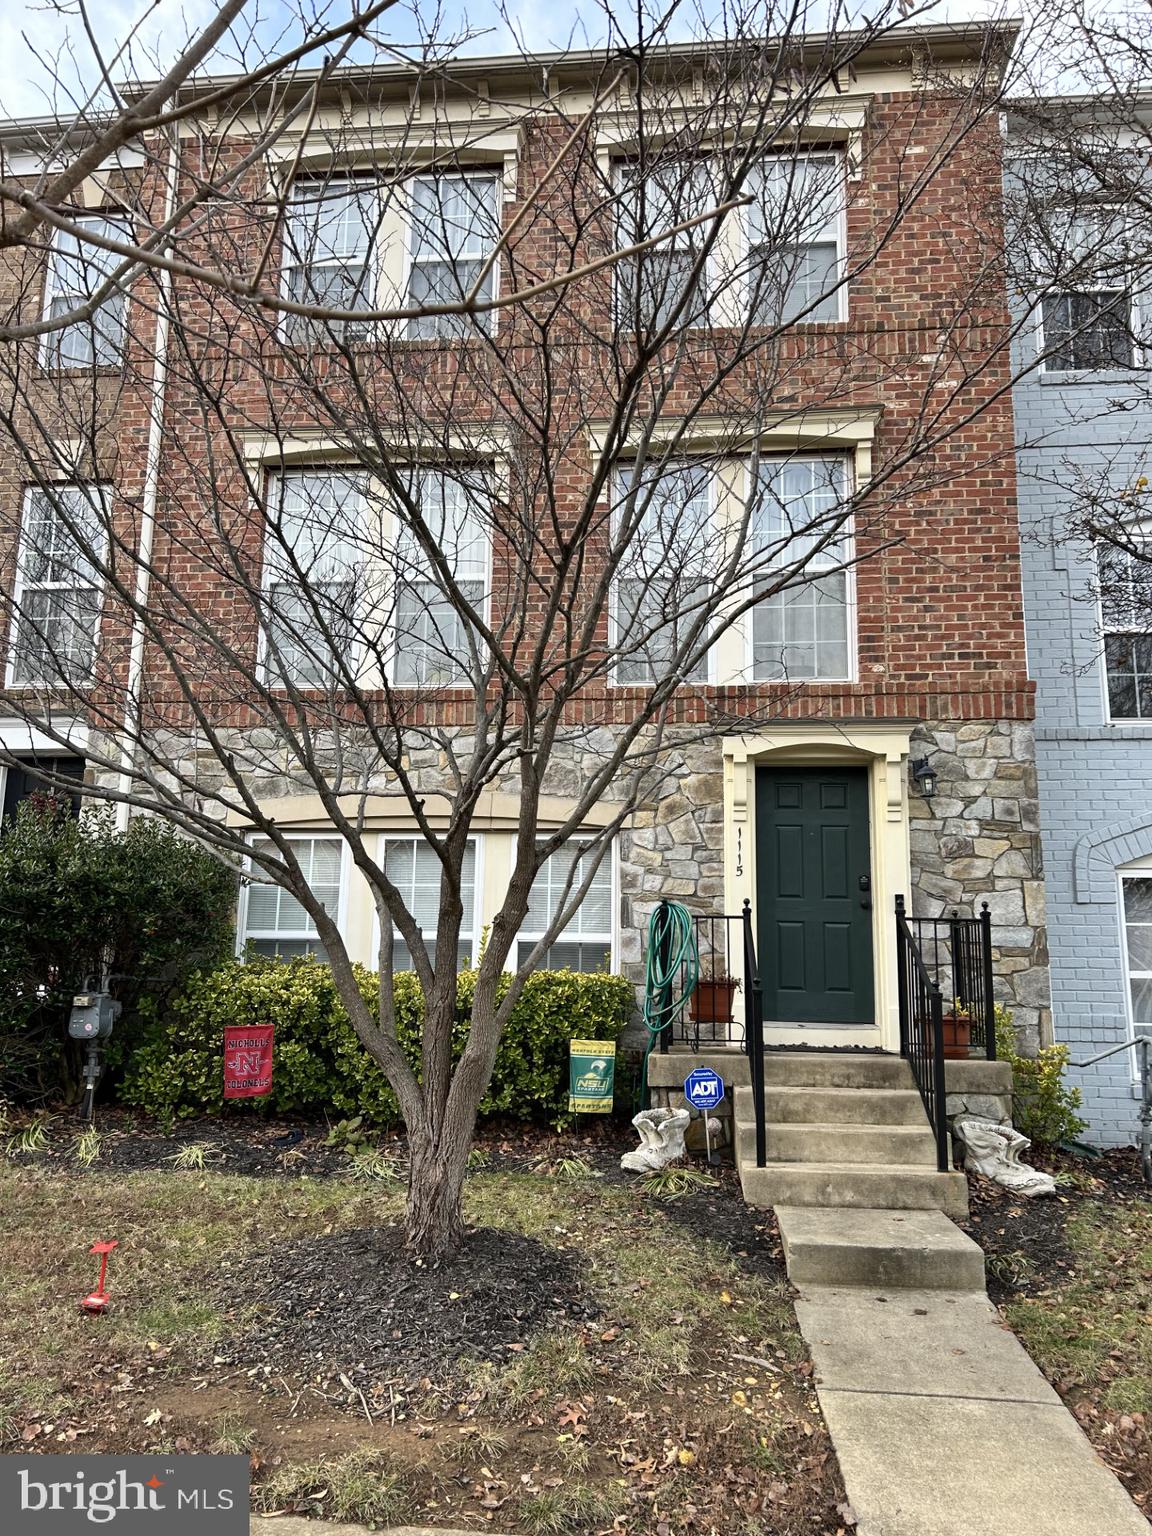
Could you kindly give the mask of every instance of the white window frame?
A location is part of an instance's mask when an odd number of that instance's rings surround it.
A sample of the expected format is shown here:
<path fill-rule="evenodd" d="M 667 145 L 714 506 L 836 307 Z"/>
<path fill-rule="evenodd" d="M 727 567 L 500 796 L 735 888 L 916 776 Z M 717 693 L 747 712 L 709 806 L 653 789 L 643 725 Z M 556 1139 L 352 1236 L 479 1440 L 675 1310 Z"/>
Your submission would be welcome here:
<path fill-rule="evenodd" d="M 1100 575 L 1100 559 L 1106 545 L 1098 540 L 1094 548 L 1096 598 L 1095 609 L 1101 645 L 1098 660 L 1098 674 L 1101 691 L 1101 702 L 1104 720 L 1106 724 L 1141 729 L 1152 729 L 1152 715 L 1146 717 L 1115 715 L 1112 710 L 1111 692 L 1108 681 L 1107 640 L 1111 635 L 1145 636 L 1152 641 L 1152 625 L 1145 631 L 1134 629 L 1108 628 L 1105 623 L 1103 590 Z M 1152 526 L 1139 524 L 1132 529 L 1133 534 L 1146 537 L 1148 544 L 1148 556 L 1150 564 L 1149 593 L 1152 599 Z"/>
<path fill-rule="evenodd" d="M 619 845 L 617 837 L 613 837 L 602 862 L 598 875 L 607 867 L 609 884 L 609 919 L 610 931 L 607 940 L 609 950 L 607 972 L 613 974 L 617 972 L 619 965 L 620 924 Z M 542 932 L 533 933 L 522 926 L 517 933 L 510 958 L 513 971 L 519 970 L 521 945 L 536 945 Z M 567 929 L 562 929 L 552 941 L 551 948 L 566 942 L 576 944 L 586 943 L 593 944 L 605 942 L 600 938 L 578 935 L 566 939 Z M 576 834 L 566 842 L 558 852 L 562 852 L 580 844 L 586 845 L 593 840 L 591 834 Z M 509 857 L 515 859 L 514 840 Z M 546 837 L 540 837 L 537 843 L 546 841 Z M 583 972 L 580 974 L 598 974 L 598 972 Z M 537 969 L 546 969 L 542 963 Z"/>
<path fill-rule="evenodd" d="M 731 329 L 749 323 L 752 286 L 749 264 L 752 247 L 750 206 L 732 212 L 726 217 L 731 234 L 727 241 L 723 230 L 709 253 L 702 279 L 705 291 L 702 318 L 689 322 L 687 329 Z M 835 316 L 782 322 L 784 328 L 838 324 L 849 319 L 849 285 L 844 281 L 847 259 L 847 202 L 848 168 L 846 151 L 843 144 L 819 144 L 794 152 L 781 151 L 762 156 L 757 167 L 783 162 L 826 161 L 836 166 L 839 197 L 833 228 L 836 247 Z M 625 157 L 615 164 L 613 181 L 618 199 L 627 191 L 626 170 L 636 162 Z M 614 311 L 618 319 L 625 319 L 621 306 L 623 292 L 619 274 L 614 280 Z M 616 235 L 618 249 L 633 243 L 617 212 Z M 694 230 L 656 249 L 680 249 L 679 240 L 691 242 L 698 232 Z M 695 157 L 706 165 L 712 157 L 706 154 Z M 706 226 L 699 226 L 701 240 L 706 237 Z M 729 260 L 735 263 L 731 272 L 725 270 Z M 797 244 L 816 244 L 812 241 Z"/>
<path fill-rule="evenodd" d="M 648 254 L 659 255 L 686 249 L 690 252 L 707 238 L 709 225 L 697 225 L 642 254 L 616 262 L 613 267 L 613 316 L 618 324 L 631 320 L 623 279 L 629 263 L 641 263 Z M 629 221 L 626 228 L 623 218 L 624 201 L 630 194 L 628 171 L 637 164 L 635 157 L 625 156 L 616 160 L 612 168 L 612 185 L 616 200 L 614 213 L 616 249 L 621 250 L 652 237 L 651 227 L 646 224 L 642 230 Z M 722 328 L 713 312 L 717 299 L 721 239 L 717 239 L 707 257 L 701 277 L 704 292 L 701 299 L 701 317 L 684 323 L 686 329 L 697 330 Z M 707 153 L 684 157 L 706 169 L 714 158 Z M 684 222 L 683 218 L 673 218 L 672 224 Z"/>
<path fill-rule="evenodd" d="M 250 875 L 241 885 L 237 911 L 236 954 L 238 958 L 244 958 L 249 942 L 272 942 L 279 941 L 316 943 L 320 959 L 325 962 L 322 945 L 316 934 L 303 931 L 249 931 L 248 921 L 249 895 L 252 883 Z M 331 830 L 284 833 L 285 840 L 292 843 L 326 841 L 338 843 L 340 852 L 337 910 L 334 921 L 342 936 L 346 934 L 348 907 L 350 863 L 348 845 L 336 831 Z M 268 840 L 261 834 L 252 834 L 247 840 L 250 844 Z M 250 858 L 246 863 L 247 870 L 255 868 Z M 269 883 L 258 880 L 259 884 Z"/>
<path fill-rule="evenodd" d="M 429 684 L 396 683 L 394 676 L 401 637 L 397 623 L 398 605 L 394 591 L 388 589 L 388 618 L 382 651 L 390 689 L 406 693 L 446 691 L 471 687 L 466 665 L 463 673 L 452 681 Z M 477 529 L 477 542 L 483 550 L 483 577 L 484 591 L 479 611 L 485 625 L 490 625 L 493 581 L 493 557 L 491 525 L 487 524 Z M 392 526 L 390 532 L 392 570 L 395 574 L 397 541 L 404 535 L 394 510 L 390 514 Z M 430 463 L 412 465 L 412 471 L 422 484 L 424 475 L 444 472 L 456 466 Z M 483 479 L 490 496 L 494 496 L 493 467 L 490 463 L 480 463 L 476 465 L 476 474 Z"/>
<path fill-rule="evenodd" d="M 350 169 L 346 172 L 332 173 L 300 171 L 284 189 L 287 208 L 284 234 L 281 241 L 280 278 L 281 297 L 300 303 L 292 294 L 289 273 L 304 264 L 289 259 L 291 252 L 288 235 L 297 188 L 310 183 L 314 184 L 325 194 L 316 201 L 316 214 L 325 196 L 336 194 L 337 189 L 359 184 L 375 189 L 376 217 L 375 228 L 369 230 L 368 248 L 365 254 L 366 292 L 371 310 L 379 307 L 379 293 L 382 276 L 380 242 L 382 207 L 382 184 L 377 173 Z M 325 328 L 358 323 L 354 321 L 323 321 L 284 311 L 280 317 L 279 331 L 282 339 L 297 346 L 307 339 L 325 341 Z M 337 267 L 341 264 L 334 259 L 327 261 L 309 261 L 307 271 L 326 266 Z M 374 322 L 366 319 L 362 322 L 365 340 L 371 339 Z M 313 327 L 310 339 L 293 333 L 293 327 Z"/>
<path fill-rule="evenodd" d="M 5 686 L 12 689 L 35 688 L 53 688 L 66 689 L 70 686 L 81 686 L 92 679 L 98 657 L 105 595 L 105 583 L 98 573 L 94 586 L 96 594 L 96 608 L 92 623 L 92 663 L 84 674 L 69 678 L 40 678 L 16 679 L 17 655 L 24 597 L 28 592 L 73 592 L 81 590 L 79 584 L 28 582 L 26 572 L 26 547 L 25 532 L 26 520 L 34 498 L 45 495 L 38 486 L 26 486 L 21 511 L 20 535 L 17 548 L 12 621 L 9 634 Z M 89 482 L 73 481 L 55 484 L 51 489 L 58 494 L 71 489 L 85 489 L 101 502 L 102 517 L 107 517 L 107 483 L 99 481 Z M 100 559 L 105 557 L 107 542 L 102 528 Z"/>
<path fill-rule="evenodd" d="M 1127 880 L 1139 879 L 1152 881 L 1152 858 L 1136 861 L 1117 870 L 1117 911 L 1123 972 L 1121 978 L 1124 1001 L 1124 1016 L 1129 1041 L 1138 1038 L 1132 999 L 1132 986 L 1133 974 L 1129 945 L 1124 886 Z M 1129 1075 L 1133 1083 L 1139 1081 L 1139 1065 L 1136 1051 L 1123 1053 L 1128 1057 Z M 1152 976 L 1152 972 L 1137 973 L 1137 980 Z M 1152 1024 L 1142 1027 L 1152 1037 Z"/>
<path fill-rule="evenodd" d="M 847 633 L 847 667 L 845 677 L 808 677 L 761 679 L 755 676 L 754 616 L 757 604 L 750 605 L 743 614 L 744 646 L 744 669 L 747 685 L 756 687 L 795 686 L 816 687 L 856 682 L 859 674 L 858 635 L 859 631 L 856 577 L 856 537 L 854 516 L 848 516 L 837 537 L 845 544 L 849 563 L 842 568 L 845 579 L 845 609 Z M 851 454 L 829 453 L 806 453 L 781 456 L 764 454 L 760 461 L 761 465 L 777 461 L 786 463 L 839 461 L 844 464 L 844 496 L 850 498 L 854 490 L 855 466 Z M 808 563 L 801 577 L 801 585 L 784 590 L 800 590 L 812 580 L 819 580 L 819 574 L 836 575 L 836 568 L 807 577 L 806 573 L 815 569 Z M 747 467 L 745 473 L 745 494 L 752 495 L 751 468 Z"/>
<path fill-rule="evenodd" d="M 121 288 L 117 300 L 123 307 L 120 345 L 116 359 L 110 363 L 97 361 L 94 348 L 91 362 L 70 362 L 61 360 L 59 348 L 64 335 L 77 326 L 96 326 L 96 316 L 87 321 L 76 321 L 55 331 L 46 333 L 41 339 L 39 361 L 42 370 L 56 372 L 77 372 L 89 369 L 112 372 L 122 367 L 129 330 L 129 300 L 126 288 Z M 50 319 L 53 302 L 61 296 L 77 304 L 85 303 L 90 295 L 82 290 L 62 287 L 58 267 L 58 242 L 62 236 L 71 232 L 57 229 L 49 252 L 45 276 L 42 319 Z M 100 225 L 108 237 L 122 236 L 126 240 L 132 240 L 133 234 L 128 218 L 113 212 L 94 212 L 77 218 L 73 222 L 78 229 Z M 93 260 L 99 247 L 87 247 L 81 238 L 79 259 L 84 261 L 86 249 L 90 253 L 87 260 Z M 114 265 L 123 259 L 110 252 L 103 252 Z"/>
<path fill-rule="evenodd" d="M 619 565 L 609 592 L 608 615 L 609 647 L 614 650 L 620 639 L 619 614 L 619 581 L 622 573 Z M 716 465 L 709 466 L 706 490 L 707 502 L 706 522 L 715 537 L 721 536 L 718 526 L 718 479 Z M 705 654 L 703 676 L 686 678 L 678 686 L 682 688 L 715 686 L 717 665 L 715 647 L 710 644 Z M 645 689 L 654 686 L 653 680 L 633 681 L 619 677 L 618 662 L 614 660 L 609 672 L 608 683 L 610 687 Z M 622 464 L 608 477 L 609 493 L 616 502 L 620 496 L 620 474 L 623 469 L 631 469 L 630 465 Z M 678 470 L 692 467 L 693 460 L 686 458 L 658 466 L 658 475 L 674 473 Z"/>
<path fill-rule="evenodd" d="M 1045 335 L 1044 316 L 1044 299 L 1102 290 L 1065 288 L 1053 286 L 1050 291 L 1041 293 L 1035 307 L 1034 335 L 1036 340 L 1039 372 L 1044 375 L 1072 377 L 1119 374 L 1124 375 L 1148 367 L 1148 348 L 1140 342 L 1143 308 L 1133 273 L 1125 271 L 1131 285 L 1129 296 L 1129 324 L 1132 340 L 1132 354 L 1130 364 L 1100 368 L 1077 366 L 1063 367 L 1047 354 L 1048 346 Z M 1098 203 L 1085 205 L 1099 211 L 1119 215 L 1127 232 L 1133 224 L 1131 212 L 1122 205 L 1111 203 Z"/>
<path fill-rule="evenodd" d="M 356 466 L 322 463 L 316 464 L 287 465 L 267 470 L 264 477 L 264 505 L 268 505 L 274 487 L 288 479 L 329 475 L 334 478 L 340 476 L 367 479 L 367 475 Z M 293 680 L 287 681 L 272 667 L 266 621 L 259 624 L 257 661 L 260 675 L 265 686 L 286 693 L 290 687 L 302 693 L 323 692 L 325 688 Z M 289 581 L 281 579 L 268 554 L 273 547 L 280 555 L 285 554 L 284 546 L 274 538 L 269 528 L 264 527 L 261 573 L 261 596 L 269 600 L 274 587 L 292 587 Z M 359 676 L 360 640 L 354 636 L 347 657 L 352 676 Z"/>
<path fill-rule="evenodd" d="M 461 926 L 459 938 L 461 943 L 468 941 L 471 947 L 471 967 L 475 969 L 486 919 L 483 908 L 486 850 L 486 838 L 481 832 L 467 837 L 467 844 L 474 848 L 474 863 L 472 927 L 470 931 Z M 422 835 L 416 831 L 409 833 L 395 831 L 379 834 L 377 849 L 377 864 L 384 869 L 387 846 L 393 843 L 412 843 L 428 845 Z M 372 938 L 372 968 L 376 969 L 379 959 L 381 934 L 379 914 L 373 905 Z M 393 923 L 395 941 L 404 942 Z M 435 938 L 434 932 L 428 937 Z"/>
<path fill-rule="evenodd" d="M 442 693 L 471 686 L 467 667 L 450 682 L 399 684 L 393 678 L 401 637 L 397 624 L 398 608 L 395 583 L 398 541 L 403 533 L 394 508 L 387 511 L 386 548 L 377 567 L 365 569 L 365 611 L 357 615 L 357 623 L 363 622 L 378 601 L 384 604 L 379 655 L 390 688 L 396 691 Z M 381 489 L 359 466 L 347 466 L 335 461 L 269 466 L 265 474 L 265 505 L 276 492 L 277 483 L 292 477 L 352 476 L 363 479 L 366 509 Z M 482 575 L 458 579 L 482 581 L 483 589 L 479 610 L 484 625 L 490 624 L 493 595 L 493 554 L 491 525 L 477 518 L 475 545 L 482 552 Z M 306 694 L 325 690 L 298 681 L 286 682 L 270 664 L 267 625 L 261 621 L 258 640 L 258 666 L 265 685 L 285 693 L 291 686 Z M 268 552 L 283 554 L 283 547 L 265 527 L 261 577 L 261 594 L 269 594 L 275 586 L 291 587 L 291 582 L 281 580 Z M 382 686 L 374 665 L 368 677 L 360 640 L 354 636 L 347 657 L 349 670 L 364 687 Z M 415 478 L 458 470 L 462 467 L 431 462 L 410 466 Z M 495 467 L 489 462 L 476 463 L 475 471 L 491 495 L 495 496 Z M 365 550 L 376 535 L 372 528 L 361 528 L 360 537 Z M 378 583 L 373 579 L 377 568 L 382 578 Z"/>
<path fill-rule="evenodd" d="M 428 171 L 418 172 L 409 177 L 404 184 L 402 281 L 400 301 L 403 308 L 410 307 L 412 271 L 417 264 L 415 255 L 416 237 L 414 211 L 414 191 L 416 184 L 422 181 L 433 181 L 445 176 L 463 179 L 485 179 L 493 181 L 497 240 L 503 234 L 504 188 L 504 167 L 461 167 L 445 172 Z M 399 321 L 400 337 L 414 344 L 459 343 L 475 339 L 478 334 L 496 335 L 499 325 L 500 309 L 492 309 L 471 320 L 464 334 L 456 336 L 420 336 L 412 334 L 416 320 Z M 497 258 L 491 269 L 492 300 L 499 299 L 501 292 L 501 260 Z M 458 322 L 469 318 L 462 316 L 447 316 L 438 318 Z M 488 252 L 480 258 L 482 265 L 492 253 Z"/>
<path fill-rule="evenodd" d="M 785 328 L 819 326 L 846 322 L 848 318 L 849 285 L 844 280 L 847 261 L 847 189 L 848 175 L 847 156 L 842 145 L 808 147 L 794 153 L 780 152 L 764 156 L 757 164 L 760 169 L 771 163 L 825 161 L 831 162 L 836 167 L 839 198 L 834 225 L 836 249 L 835 263 L 836 283 L 833 295 L 837 313 L 830 318 L 813 318 L 763 323 L 767 328 L 776 323 Z M 740 270 L 744 276 L 740 307 L 741 314 L 749 323 L 752 287 L 750 264 L 752 248 L 751 231 L 751 206 L 744 209 L 737 223 L 740 239 Z M 813 241 L 795 243 L 808 245 L 820 243 Z"/>

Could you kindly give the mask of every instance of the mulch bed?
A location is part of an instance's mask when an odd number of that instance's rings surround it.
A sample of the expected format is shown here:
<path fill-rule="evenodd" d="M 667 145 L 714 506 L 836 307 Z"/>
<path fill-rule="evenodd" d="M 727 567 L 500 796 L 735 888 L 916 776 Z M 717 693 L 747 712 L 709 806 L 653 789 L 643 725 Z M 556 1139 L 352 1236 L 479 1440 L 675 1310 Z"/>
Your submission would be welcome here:
<path fill-rule="evenodd" d="M 745 1272 L 784 1282 L 786 1276 L 774 1218 L 770 1211 L 749 1206 L 744 1201 L 736 1168 L 724 1165 L 708 1170 L 716 1180 L 716 1187 L 696 1190 L 661 1205 L 662 1212 L 696 1238 L 711 1240 L 724 1245 Z"/>
<path fill-rule="evenodd" d="M 964 1227 L 984 1250 L 987 1262 L 987 1288 L 990 1299 L 998 1305 L 1017 1298 L 1046 1291 L 1064 1282 L 1076 1261 L 1065 1239 L 1065 1225 L 1070 1211 L 1083 1199 L 1121 1203 L 1152 1200 L 1152 1192 L 1142 1179 L 1138 1154 L 1134 1148 L 1112 1149 L 1098 1157 L 1083 1157 L 1068 1153 L 1028 1153 L 1031 1164 L 1058 1177 L 1067 1174 L 1077 1182 L 1059 1185 L 1056 1198 L 1024 1198 L 983 1177 L 969 1177 L 970 1215 Z"/>
<path fill-rule="evenodd" d="M 425 1380 L 433 1384 L 446 1381 L 463 1359 L 505 1362 L 540 1328 L 594 1320 L 600 1310 L 582 1294 L 575 1258 L 520 1235 L 483 1229 L 473 1230 L 453 1260 L 432 1266 L 406 1253 L 401 1229 L 387 1228 L 337 1231 L 284 1244 L 221 1267 L 219 1294 L 234 1306 L 237 1296 L 261 1297 L 255 1322 L 238 1321 L 235 1343 L 217 1353 L 213 1364 L 265 1365 L 287 1376 L 339 1379 L 341 1371 L 353 1385 L 378 1394 L 390 1386 L 403 1393 Z"/>
<path fill-rule="evenodd" d="M 253 1177 L 322 1178 L 347 1175 L 352 1164 L 346 1145 L 327 1143 L 333 1127 L 326 1122 L 243 1112 L 178 1121 L 169 1133 L 158 1130 L 155 1121 L 125 1109 L 100 1109 L 95 1120 L 100 1139 L 99 1158 L 88 1168 L 76 1159 L 76 1141 L 83 1128 L 75 1117 L 65 1112 L 57 1116 L 48 1144 L 41 1152 L 21 1155 L 24 1164 L 45 1166 L 58 1173 L 171 1172 L 182 1149 L 198 1146 L 205 1148 L 204 1169 L 214 1173 Z M 504 1172 L 532 1171 L 551 1158 L 581 1156 L 606 1178 L 630 1178 L 618 1168 L 620 1154 L 635 1147 L 635 1135 L 629 1127 L 608 1118 L 589 1130 L 559 1132 L 495 1120 L 482 1123 L 474 1143 L 487 1159 L 483 1171 Z M 402 1164 L 406 1156 L 405 1137 L 398 1131 L 373 1132 L 369 1127 L 365 1132 L 383 1155 Z"/>

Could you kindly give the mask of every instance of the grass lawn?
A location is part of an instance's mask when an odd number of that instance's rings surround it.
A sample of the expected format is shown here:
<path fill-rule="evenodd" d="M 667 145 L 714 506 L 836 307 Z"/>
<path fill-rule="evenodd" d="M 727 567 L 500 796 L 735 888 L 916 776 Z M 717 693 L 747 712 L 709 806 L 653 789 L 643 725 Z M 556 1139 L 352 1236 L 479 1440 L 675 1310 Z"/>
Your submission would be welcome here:
<path fill-rule="evenodd" d="M 1152 1194 L 1140 1187 L 1134 1153 L 1116 1153 L 1096 1164 L 1060 1157 L 1048 1165 L 1061 1181 L 1056 1201 L 1015 1201 L 1002 1190 L 980 1209 L 980 1223 L 972 1230 L 988 1251 L 989 1282 L 1007 1320 L 1069 1406 L 1102 1456 L 1115 1470 L 1146 1514 L 1152 1514 L 1152 1215 Z"/>
<path fill-rule="evenodd" d="M 380 1357 L 372 1309 L 425 1282 L 406 1260 L 354 1291 L 335 1258 L 347 1241 L 371 1241 L 402 1209 L 400 1184 L 343 1177 L 239 1177 L 198 1167 L 114 1171 L 19 1154 L 0 1161 L 0 1191 L 8 1235 L 0 1252 L 6 1306 L 0 1316 L 0 1450 L 247 1451 L 253 1456 L 256 1507 L 338 1518 L 491 1527 L 541 1536 L 607 1531 L 781 1536 L 838 1531 L 843 1494 L 785 1285 L 774 1265 L 768 1240 L 729 1177 L 671 1203 L 580 1162 L 521 1172 L 479 1167 L 468 1183 L 468 1219 L 559 1268 L 573 1294 L 545 1298 L 555 1314 L 518 1328 L 487 1301 L 503 1344 L 460 1351 L 384 1381 L 372 1365 L 350 1366 L 324 1342 L 325 1299 L 364 1314 L 366 1359 Z M 109 1266 L 113 1309 L 101 1319 L 83 1316 L 77 1304 L 96 1279 L 89 1243 L 114 1236 L 120 1243 Z M 450 1311 L 455 1292 L 446 1277 L 433 1313 Z M 273 1295 L 261 1294 L 250 1277 L 281 1274 Z M 283 1337 L 309 1339 L 308 1349 L 285 1353 Z M 413 1315 L 413 1329 L 438 1322 Z"/>

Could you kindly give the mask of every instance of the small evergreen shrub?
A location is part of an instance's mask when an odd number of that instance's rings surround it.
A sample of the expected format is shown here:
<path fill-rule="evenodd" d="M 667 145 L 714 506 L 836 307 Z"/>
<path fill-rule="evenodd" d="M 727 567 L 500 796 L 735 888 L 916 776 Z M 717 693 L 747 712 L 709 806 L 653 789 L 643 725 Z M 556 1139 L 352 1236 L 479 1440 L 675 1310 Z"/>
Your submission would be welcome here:
<path fill-rule="evenodd" d="M 1066 1045 L 1054 1045 L 1042 1048 L 1036 1057 L 1020 1055 L 1010 1010 L 998 1005 L 995 1016 L 997 1056 L 1011 1065 L 1013 1076 L 1013 1121 L 1016 1128 L 1037 1146 L 1050 1147 L 1076 1140 L 1087 1124 L 1075 1113 L 1081 1104 L 1081 1091 L 1064 1083 L 1063 1075 L 1069 1061 L 1069 1051 Z"/>
<path fill-rule="evenodd" d="M 257 1103 L 269 1111 L 306 1113 L 340 1119 L 358 1116 L 375 1125 L 393 1125 L 399 1118 L 395 1096 L 384 1075 L 361 1044 L 342 1005 L 327 965 L 310 959 L 237 961 L 194 976 L 149 1032 L 128 1064 L 121 1099 L 161 1118 L 218 1112 L 223 1106 L 222 1040 L 225 1026 L 275 1024 L 273 1091 Z M 633 986 L 620 976 L 544 970 L 530 976 L 506 1026 L 481 1112 L 558 1123 L 567 1116 L 568 1042 L 572 1037 L 618 1040 L 635 1006 Z M 415 974 L 397 972 L 393 984 L 398 1035 L 408 1060 L 419 1071 L 423 997 Z M 476 981 L 475 972 L 465 970 L 458 978 L 455 1048 L 458 1054 L 465 1042 Z M 378 1006 L 378 975 L 357 967 L 358 987 L 374 1014 Z M 502 996 L 511 978 L 504 977 L 498 994 Z"/>
<path fill-rule="evenodd" d="M 99 986 L 104 976 L 124 1009 L 106 1053 L 110 1068 L 131 1044 L 144 1013 L 155 1010 L 192 969 L 222 959 L 232 944 L 235 879 L 210 853 L 156 818 L 136 817 L 123 832 L 116 829 L 110 810 L 89 808 L 78 820 L 66 805 L 48 795 L 31 795 L 0 835 L 0 1096 L 24 1103 L 42 1103 L 59 1096 L 76 1064 L 66 1042 L 67 1011 L 73 994 Z"/>

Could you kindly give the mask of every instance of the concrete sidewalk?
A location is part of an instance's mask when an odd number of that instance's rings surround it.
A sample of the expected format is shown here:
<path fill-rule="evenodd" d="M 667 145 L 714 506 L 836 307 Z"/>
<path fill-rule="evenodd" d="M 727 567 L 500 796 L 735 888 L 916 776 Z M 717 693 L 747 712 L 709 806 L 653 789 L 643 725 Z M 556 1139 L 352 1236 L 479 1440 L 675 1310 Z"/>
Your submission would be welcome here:
<path fill-rule="evenodd" d="M 1102 1464 L 1062 1402 L 984 1295 L 972 1292 L 802 1285 L 796 1313 L 814 1362 L 818 1395 L 862 1536 L 1149 1536 L 1149 1525 L 1114 1475 Z"/>

